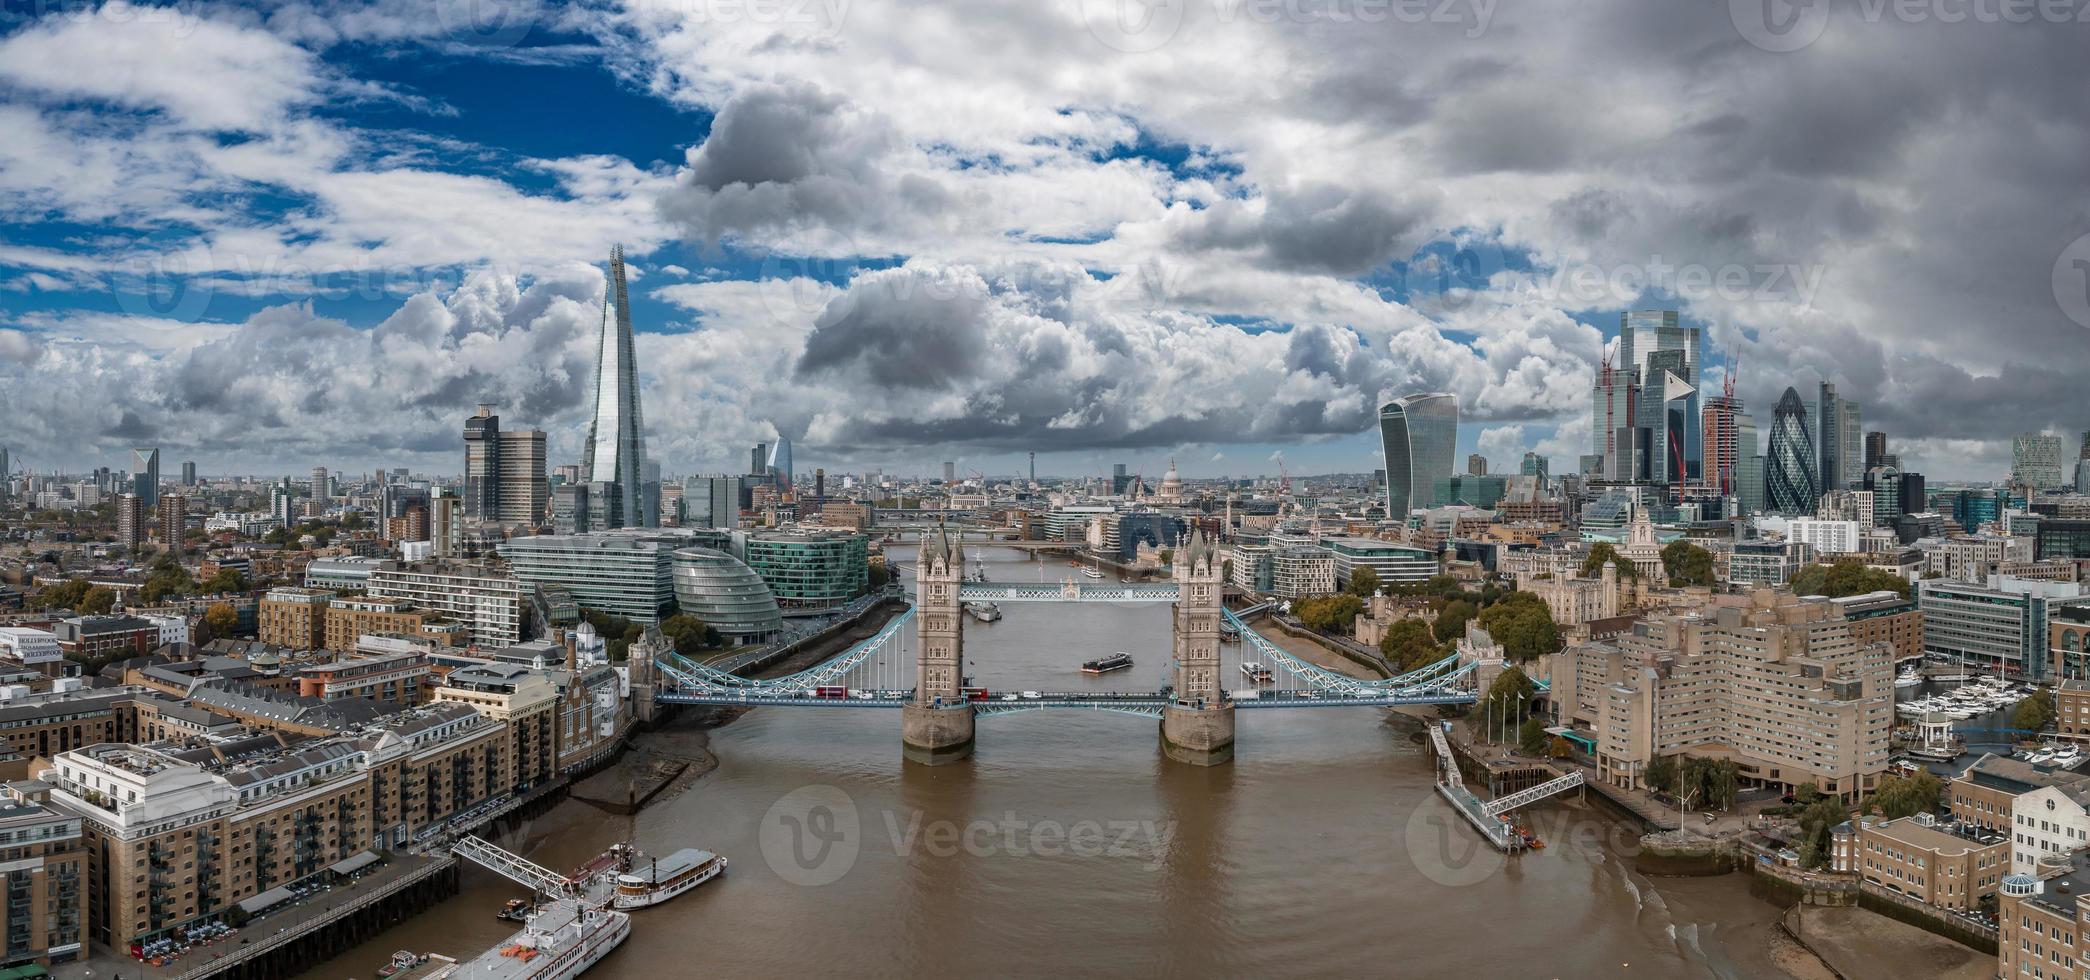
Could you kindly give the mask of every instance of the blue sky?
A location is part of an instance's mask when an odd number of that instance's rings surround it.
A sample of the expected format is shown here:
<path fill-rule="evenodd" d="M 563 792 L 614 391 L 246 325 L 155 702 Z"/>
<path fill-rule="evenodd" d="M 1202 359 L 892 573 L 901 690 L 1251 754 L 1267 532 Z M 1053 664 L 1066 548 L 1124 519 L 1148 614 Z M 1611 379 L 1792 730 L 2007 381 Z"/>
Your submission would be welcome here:
<path fill-rule="evenodd" d="M 671 474 L 739 467 L 749 443 L 788 434 L 804 467 L 932 473 L 945 458 L 991 473 L 1017 473 L 1029 450 L 1055 475 L 1180 467 L 1196 477 L 1375 469 L 1377 403 L 1413 391 L 1455 391 L 1465 412 L 1460 454 L 1480 449 L 1501 469 L 1535 448 L 1565 471 L 1586 442 L 1589 375 L 1621 309 L 1669 306 L 1709 331 L 1709 370 L 1740 356 L 1742 395 L 1765 409 L 1783 388 L 1830 378 L 1934 478 L 1997 476 L 2012 432 L 2084 427 L 2069 401 L 2089 346 L 2064 289 L 2068 250 L 2087 232 L 2077 151 L 2090 147 L 2083 107 L 2043 94 L 2084 70 L 2066 35 L 1935 34 L 1833 18 L 1821 45 L 1767 53 L 1718 11 L 1501 10 L 1480 21 L 1331 27 L 1302 12 L 1269 20 L 1192 2 L 1135 38 L 1071 5 L 983 4 L 956 11 L 874 0 L 751 11 L 740 6 L 285 0 L 153 7 L 112 3 L 0 20 L 0 383 L 1 441 L 38 469 L 118 465 L 140 439 L 213 472 L 300 472 L 312 465 L 455 471 L 458 421 L 481 399 L 549 432 L 555 463 L 578 454 L 608 247 L 631 255 L 651 450 Z M 1899 86 L 1919 63 L 1954 66 L 1961 94 L 1911 106 Z M 1985 158 L 2035 117 L 2054 138 L 2028 158 Z M 1593 102 L 1587 63 L 1614 65 Z"/>

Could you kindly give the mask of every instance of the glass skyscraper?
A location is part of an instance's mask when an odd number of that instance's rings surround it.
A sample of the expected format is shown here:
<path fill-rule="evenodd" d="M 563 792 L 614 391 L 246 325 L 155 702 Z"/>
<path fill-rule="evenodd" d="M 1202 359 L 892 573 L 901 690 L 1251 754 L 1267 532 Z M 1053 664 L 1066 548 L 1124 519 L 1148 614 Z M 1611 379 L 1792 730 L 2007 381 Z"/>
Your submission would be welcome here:
<path fill-rule="evenodd" d="M 1814 513 L 1821 492 L 1816 467 L 1818 462 L 1807 411 L 1795 388 L 1788 387 L 1774 409 L 1765 469 L 1766 505 L 1770 511 L 1792 515 L 1810 515 Z"/>
<path fill-rule="evenodd" d="M 156 505 L 158 498 L 158 486 L 160 451 L 155 447 L 134 449 L 133 454 L 132 492 L 136 494 L 147 508 Z"/>
<path fill-rule="evenodd" d="M 1697 327 L 1679 324 L 1677 310 L 1647 310 L 1622 312 L 1618 367 L 1636 372 L 1638 385 L 1651 389 L 1663 379 L 1658 372 L 1665 368 L 1677 374 L 1682 384 L 1669 386 L 1671 398 L 1680 399 L 1681 424 L 1674 432 L 1674 451 L 1663 441 L 1649 448 L 1662 456 L 1659 462 L 1651 459 L 1645 464 L 1651 472 L 1662 472 L 1674 468 L 1674 459 L 1680 454 L 1684 479 L 1698 479 L 1702 472 L 1703 451 L 1698 423 L 1703 411 L 1698 389 L 1702 362 L 1702 333 Z M 1651 356 L 1660 351 L 1681 352 L 1680 368 L 1673 362 L 1657 365 Z M 1669 410 L 1665 399 L 1654 403 L 1653 412 L 1666 414 Z"/>
<path fill-rule="evenodd" d="M 594 413 L 582 460 L 583 482 L 601 485 L 606 500 L 590 500 L 590 509 L 607 521 L 591 525 L 597 530 L 645 525 L 642 469 L 645 453 L 629 300 L 621 247 L 615 247 L 610 257 L 610 280 L 605 300 L 599 349 Z M 591 485 L 589 497 L 594 498 L 597 489 Z"/>
<path fill-rule="evenodd" d="M 1412 509 L 1431 506 L 1436 482 L 1453 476 L 1458 420 L 1458 401 L 1454 394 L 1437 393 L 1405 396 L 1380 407 L 1380 425 L 1386 472 L 1388 519 L 1404 520 Z"/>

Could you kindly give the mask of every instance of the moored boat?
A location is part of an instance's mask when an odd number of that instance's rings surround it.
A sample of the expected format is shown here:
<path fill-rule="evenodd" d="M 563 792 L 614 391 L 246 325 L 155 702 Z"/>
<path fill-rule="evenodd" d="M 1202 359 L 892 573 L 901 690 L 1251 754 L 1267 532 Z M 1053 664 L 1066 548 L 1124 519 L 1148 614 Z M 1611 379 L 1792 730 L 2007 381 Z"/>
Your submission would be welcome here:
<path fill-rule="evenodd" d="M 460 980 L 570 980 L 581 975 L 630 937 L 630 916 L 622 911 L 590 907 L 579 899 L 563 898 L 546 904 L 530 916 L 524 928 L 483 954 L 440 976 Z"/>
<path fill-rule="evenodd" d="M 694 848 L 684 848 L 659 859 L 643 858 L 635 860 L 617 875 L 613 904 L 618 909 L 640 908 L 662 903 L 722 874 L 728 865 L 727 859 L 710 851 Z"/>

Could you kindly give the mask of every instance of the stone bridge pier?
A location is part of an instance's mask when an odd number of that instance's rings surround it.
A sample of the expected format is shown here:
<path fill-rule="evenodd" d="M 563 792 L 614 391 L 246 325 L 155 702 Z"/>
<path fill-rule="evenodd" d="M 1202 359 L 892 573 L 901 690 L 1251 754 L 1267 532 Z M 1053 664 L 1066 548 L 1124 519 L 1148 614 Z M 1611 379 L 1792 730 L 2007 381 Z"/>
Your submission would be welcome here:
<path fill-rule="evenodd" d="M 947 533 L 922 534 L 916 569 L 917 599 L 917 672 L 915 701 L 902 707 L 903 745 L 906 759 L 929 765 L 947 764 L 970 757 L 974 742 L 975 711 L 962 692 L 963 678 L 962 612 L 959 597 L 963 569 L 962 548 L 954 546 Z"/>

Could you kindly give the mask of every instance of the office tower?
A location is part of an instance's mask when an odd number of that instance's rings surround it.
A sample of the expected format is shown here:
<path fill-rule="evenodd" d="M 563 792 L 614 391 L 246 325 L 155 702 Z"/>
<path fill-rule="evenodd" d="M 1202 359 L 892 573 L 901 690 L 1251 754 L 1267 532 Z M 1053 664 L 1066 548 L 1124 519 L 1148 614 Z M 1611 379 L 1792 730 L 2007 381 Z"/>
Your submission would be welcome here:
<path fill-rule="evenodd" d="M 146 539 L 148 510 L 141 495 L 133 492 L 120 495 L 117 504 L 117 515 L 118 521 L 117 540 L 132 556 L 136 555 Z"/>
<path fill-rule="evenodd" d="M 1683 485 L 1702 464 L 1702 456 L 1693 461 L 1691 446 L 1699 426 L 1696 386 L 1685 378 L 1689 367 L 1685 349 L 1671 347 L 1638 355 L 1647 373 L 1642 376 L 1635 406 L 1638 414 L 1632 434 L 1632 447 L 1640 462 L 1631 479 L 1666 486 Z"/>
<path fill-rule="evenodd" d="M 641 486 L 639 520 L 627 520 L 627 526 L 655 528 L 660 526 L 662 509 L 661 494 L 660 465 L 651 459 L 643 462 L 641 468 Z"/>
<path fill-rule="evenodd" d="M 1663 380 L 1651 367 L 1655 354 L 1674 350 L 1682 356 L 1676 361 L 1666 362 L 1665 367 L 1678 376 L 1678 382 L 1666 386 L 1670 399 L 1682 401 L 1676 408 L 1684 422 L 1667 441 L 1648 439 L 1659 448 L 1674 443 L 1675 452 L 1660 449 L 1671 460 L 1658 465 L 1652 459 L 1645 465 L 1651 473 L 1675 468 L 1669 464 L 1680 457 L 1682 478 L 1674 483 L 1697 479 L 1702 473 L 1702 445 L 1698 425 L 1702 410 L 1698 388 L 1702 359 L 1702 332 L 1696 327 L 1679 324 L 1676 310 L 1628 311 L 1621 314 L 1620 367 L 1632 371 L 1643 389 Z M 1670 410 L 1658 402 L 1655 410 L 1665 414 Z"/>
<path fill-rule="evenodd" d="M 2025 433 L 2014 437 L 2011 483 L 2039 489 L 2059 488 L 2064 481 L 2061 465 L 2062 441 L 2060 436 L 2035 433 Z"/>
<path fill-rule="evenodd" d="M 331 487 L 329 474 L 327 468 L 323 466 L 313 467 L 310 479 L 311 488 L 310 495 L 314 501 L 322 510 L 326 507 L 331 495 Z"/>
<path fill-rule="evenodd" d="M 1764 456 L 1758 452 L 1758 442 L 1756 426 L 1751 416 L 1744 414 L 1735 416 L 1735 429 L 1738 446 L 1730 494 L 1735 498 L 1742 514 L 1753 514 L 1763 511 L 1765 507 Z"/>
<path fill-rule="evenodd" d="M 466 419 L 463 432 L 466 453 L 462 490 L 462 497 L 465 519 L 476 522 L 497 520 L 499 511 L 499 420 L 491 404 L 479 404 L 476 414 Z"/>
<path fill-rule="evenodd" d="M 1859 468 L 1863 453 L 1861 412 L 1858 404 L 1848 399 L 1838 399 L 1839 416 L 1837 426 L 1839 445 L 1837 456 L 1839 469 L 1837 482 L 1824 488 L 1846 489 L 1862 482 L 1863 474 Z"/>
<path fill-rule="evenodd" d="M 169 553 L 178 556 L 182 553 L 186 518 L 186 498 L 179 494 L 162 496 L 157 506 L 161 540 L 165 549 Z"/>
<path fill-rule="evenodd" d="M 1476 476 L 1487 475 L 1488 469 L 1488 461 L 1482 454 L 1474 453 L 1467 456 L 1467 474 Z"/>
<path fill-rule="evenodd" d="M 1816 488 L 1818 493 L 1840 485 L 1841 462 L 1839 456 L 1841 445 L 1839 425 L 1842 413 L 1835 385 L 1829 382 L 1821 382 L 1818 387 L 1816 398 L 1806 406 L 1816 453 Z"/>
<path fill-rule="evenodd" d="M 1815 468 L 1819 461 L 1812 443 L 1813 431 L 1806 408 L 1795 388 L 1788 387 L 1774 409 L 1765 469 L 1766 508 L 1779 513 L 1798 516 L 1814 513 L 1820 486 Z"/>
<path fill-rule="evenodd" d="M 2085 431 L 2082 436 L 2079 459 L 2090 459 L 2090 431 Z M 0 479 L 4 479 L 6 471 L 6 457 L 4 449 L 0 449 Z"/>
<path fill-rule="evenodd" d="M 1863 454 L 1865 471 L 1869 474 L 1872 470 L 1881 466 L 1887 453 L 1885 432 L 1875 430 L 1865 434 L 1865 444 Z"/>
<path fill-rule="evenodd" d="M 768 472 L 774 477 L 777 486 L 784 488 L 792 486 L 795 478 L 792 460 L 792 447 L 788 438 L 780 434 L 770 450 L 767 465 Z"/>
<path fill-rule="evenodd" d="M 5 498 L 11 493 L 11 478 L 10 459 L 8 451 L 4 446 L 0 446 L 0 500 Z"/>
<path fill-rule="evenodd" d="M 1403 521 L 1413 509 L 1431 507 L 1436 481 L 1450 478 L 1453 472 L 1458 421 L 1458 405 L 1456 395 L 1437 393 L 1405 396 L 1380 406 L 1380 425 L 1387 478 L 1387 514 L 1390 520 Z"/>
<path fill-rule="evenodd" d="M 737 526 L 739 513 L 740 478 L 728 475 L 691 476 L 684 481 L 683 498 L 687 526 L 721 529 L 731 529 Z"/>
<path fill-rule="evenodd" d="M 1035 452 L 1028 453 L 1028 477 L 1027 482 L 1034 485 L 1036 483 Z M 4 481 L 5 475 L 5 457 L 4 450 L 0 450 L 0 481 Z M 4 489 L 0 489 L 0 493 L 5 493 Z"/>
<path fill-rule="evenodd" d="M 746 475 L 753 477 L 762 477 L 766 475 L 768 454 L 768 443 L 757 442 L 752 449 L 750 456 L 750 464 Z"/>
<path fill-rule="evenodd" d="M 1125 463 L 1115 463 L 1112 468 L 1112 480 L 1110 494 L 1116 496 L 1122 496 L 1126 491 L 1130 480 Z"/>
<path fill-rule="evenodd" d="M 594 411 L 582 461 L 584 479 L 591 484 L 589 510 L 606 518 L 607 522 L 593 525 L 599 530 L 641 524 L 643 484 L 641 473 L 645 454 L 632 325 L 625 268 L 620 246 L 612 249 L 599 346 Z M 607 499 L 595 500 L 598 486 Z"/>
<path fill-rule="evenodd" d="M 825 501 L 825 479 L 824 468 L 816 468 L 814 478 L 814 502 Z"/>
<path fill-rule="evenodd" d="M 589 485 L 585 483 L 560 484 L 553 491 L 551 500 L 552 520 L 555 533 L 562 534 L 584 533 L 591 529 L 588 522 L 590 505 L 588 490 Z"/>
<path fill-rule="evenodd" d="M 942 463 L 943 483 L 948 486 L 954 484 L 956 480 L 955 462 L 946 460 Z"/>
<path fill-rule="evenodd" d="M 1534 451 L 1527 451 L 1524 455 L 1520 467 L 1520 475 L 1537 477 L 1540 483 L 1544 484 L 1549 478 L 1550 460 Z M 1383 477 L 1383 472 L 1379 475 Z"/>
<path fill-rule="evenodd" d="M 541 430 L 503 430 L 498 433 L 497 497 L 499 502 L 492 518 L 507 526 L 537 527 L 545 521 L 549 503 L 549 486 L 546 474 L 546 434 Z"/>
<path fill-rule="evenodd" d="M 287 530 L 294 527 L 297 523 L 294 493 L 288 487 L 279 485 L 271 489 L 271 514 L 280 526 Z"/>
<path fill-rule="evenodd" d="M 146 449 L 134 449 L 133 454 L 132 492 L 136 494 L 144 501 L 144 505 L 149 509 L 158 502 L 159 451 L 157 447 Z"/>
<path fill-rule="evenodd" d="M 181 482 L 183 486 L 193 486 L 197 484 L 196 471 L 196 465 L 194 461 L 184 461 L 181 465 Z"/>

